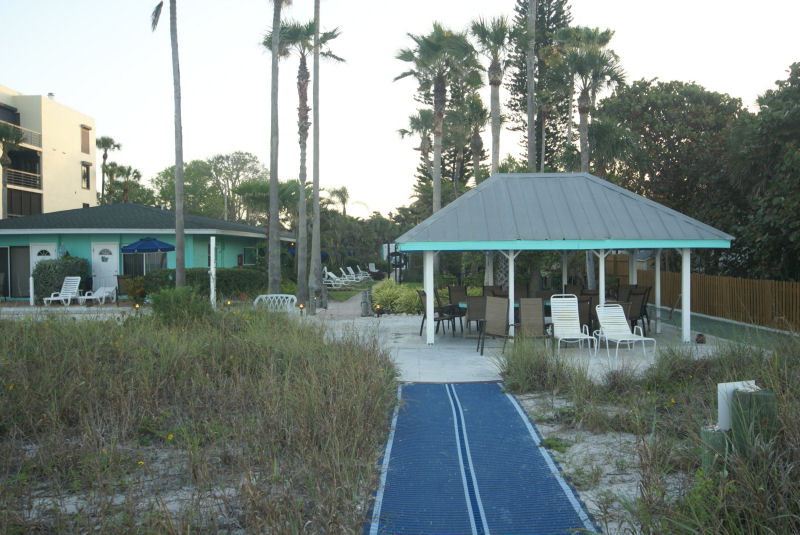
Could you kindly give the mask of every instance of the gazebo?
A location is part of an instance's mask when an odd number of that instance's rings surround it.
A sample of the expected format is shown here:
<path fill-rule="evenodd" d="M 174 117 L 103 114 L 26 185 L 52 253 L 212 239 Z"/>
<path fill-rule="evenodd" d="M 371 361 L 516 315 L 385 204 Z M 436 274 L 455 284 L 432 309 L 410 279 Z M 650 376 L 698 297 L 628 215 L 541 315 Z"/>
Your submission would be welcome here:
<path fill-rule="evenodd" d="M 566 281 L 567 251 L 592 251 L 599 259 L 599 303 L 605 302 L 605 258 L 611 251 L 626 250 L 632 260 L 639 249 L 652 249 L 656 251 L 655 302 L 660 305 L 660 256 L 663 249 L 676 249 L 682 257 L 682 340 L 690 342 L 690 255 L 693 248 L 729 248 L 734 237 L 687 216 L 588 173 L 544 173 L 540 174 L 495 174 L 396 239 L 400 252 L 423 252 L 424 288 L 427 296 L 426 309 L 428 317 L 433 317 L 433 259 L 436 252 L 491 251 L 502 253 L 509 262 L 509 318 L 513 318 L 514 288 L 514 260 L 521 251 L 562 251 L 562 277 Z M 427 322 L 427 344 L 434 343 L 434 322 Z M 636 271 L 631 261 L 631 273 L 635 283 Z"/>

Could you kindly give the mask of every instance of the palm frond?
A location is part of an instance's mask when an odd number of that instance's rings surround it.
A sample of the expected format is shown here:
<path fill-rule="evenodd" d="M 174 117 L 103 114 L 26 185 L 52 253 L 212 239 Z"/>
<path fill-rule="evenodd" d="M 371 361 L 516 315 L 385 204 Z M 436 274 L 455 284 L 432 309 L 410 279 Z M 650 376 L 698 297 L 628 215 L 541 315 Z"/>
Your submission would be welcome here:
<path fill-rule="evenodd" d="M 151 26 L 153 32 L 157 27 L 162 9 L 163 5 L 163 1 L 160 1 L 155 7 L 151 15 Z"/>

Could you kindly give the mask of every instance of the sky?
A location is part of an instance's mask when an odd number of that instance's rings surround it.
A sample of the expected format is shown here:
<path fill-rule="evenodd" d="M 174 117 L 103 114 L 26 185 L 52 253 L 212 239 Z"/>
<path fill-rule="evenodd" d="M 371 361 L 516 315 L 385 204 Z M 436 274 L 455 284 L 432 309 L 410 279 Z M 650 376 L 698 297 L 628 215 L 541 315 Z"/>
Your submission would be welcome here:
<path fill-rule="evenodd" d="M 108 159 L 140 169 L 146 181 L 174 162 L 172 70 L 167 6 L 155 33 L 150 29 L 150 14 L 157 1 L 109 0 L 0 0 L 0 84 L 28 95 L 54 93 L 56 101 L 95 118 L 97 136 L 110 136 L 123 146 Z M 411 78 L 393 81 L 408 65 L 394 58 L 400 49 L 413 45 L 408 35 L 429 33 L 433 20 L 458 31 L 479 17 L 512 16 L 516 0 L 321 0 L 321 29 L 339 28 L 341 34 L 330 46 L 346 63 L 322 62 L 320 76 L 320 183 L 322 188 L 347 187 L 351 198 L 347 213 L 365 218 L 373 211 L 387 213 L 410 203 L 419 156 L 413 139 L 402 140 L 397 133 L 419 106 L 413 98 L 417 86 Z M 757 3 L 734 0 L 570 0 L 573 24 L 614 29 L 610 47 L 619 55 L 628 80 L 649 79 L 693 81 L 710 90 L 732 95 L 754 110 L 757 96 L 774 87 L 775 80 L 785 79 L 791 62 L 800 61 L 800 43 L 796 28 L 800 15 L 798 0 L 763 0 Z M 237 151 L 251 152 L 269 166 L 270 53 L 260 44 L 272 21 L 272 4 L 266 0 L 178 1 L 178 30 L 181 76 L 184 155 L 186 161 Z M 281 61 L 279 99 L 280 114 L 279 179 L 286 180 L 298 177 L 299 155 L 297 128 L 296 57 Z M 283 17 L 303 22 L 313 18 L 313 0 L 295 0 Z M 516 135 L 505 130 L 501 136 L 501 156 L 523 154 Z M 492 147 L 487 127 L 483 145 Z M 311 178 L 311 140 L 309 136 L 309 182 Z M 488 87 L 483 97 L 488 107 Z"/>

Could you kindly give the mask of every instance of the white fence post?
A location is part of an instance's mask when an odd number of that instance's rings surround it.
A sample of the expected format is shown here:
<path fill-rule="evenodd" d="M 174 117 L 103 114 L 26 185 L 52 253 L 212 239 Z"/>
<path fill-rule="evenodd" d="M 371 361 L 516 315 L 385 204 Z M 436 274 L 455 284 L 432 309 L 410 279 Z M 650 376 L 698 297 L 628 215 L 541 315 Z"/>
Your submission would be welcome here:
<path fill-rule="evenodd" d="M 34 283 L 34 279 L 32 275 L 29 278 L 29 300 L 30 306 L 34 306 L 35 302 Z"/>
<path fill-rule="evenodd" d="M 215 240 L 215 236 L 211 236 L 210 241 L 210 272 L 209 270 L 210 278 L 210 300 L 213 308 L 216 309 L 216 257 Z"/>

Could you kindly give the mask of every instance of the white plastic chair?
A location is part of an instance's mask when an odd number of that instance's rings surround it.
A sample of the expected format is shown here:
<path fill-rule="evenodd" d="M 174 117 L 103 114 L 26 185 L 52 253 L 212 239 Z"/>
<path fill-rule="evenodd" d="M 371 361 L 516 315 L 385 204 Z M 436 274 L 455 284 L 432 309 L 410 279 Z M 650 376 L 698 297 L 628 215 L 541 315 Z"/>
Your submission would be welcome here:
<path fill-rule="evenodd" d="M 105 305 L 106 299 L 110 299 L 110 302 L 115 302 L 116 298 L 116 288 L 108 286 L 106 287 L 101 287 L 96 290 L 87 292 L 85 295 L 79 297 L 79 303 L 84 304 L 88 301 L 95 301 Z"/>
<path fill-rule="evenodd" d="M 297 311 L 297 301 L 296 296 L 288 294 L 267 294 L 257 296 L 253 303 L 254 307 L 258 307 L 260 306 L 271 312 L 282 312 L 293 313 Z"/>
<path fill-rule="evenodd" d="M 656 345 L 656 339 L 643 336 L 641 327 L 637 325 L 632 332 L 622 306 L 618 304 L 606 304 L 604 305 L 597 305 L 596 310 L 600 326 L 599 333 L 599 340 L 606 340 L 607 355 L 610 359 L 610 351 L 609 346 L 611 342 L 616 342 L 616 347 L 615 358 L 618 359 L 619 343 L 631 343 L 642 342 L 643 353 L 646 358 L 646 350 L 645 343 L 649 341 L 653 342 L 653 353 L 655 357 Z"/>
<path fill-rule="evenodd" d="M 553 335 L 556 342 L 557 351 L 560 351 L 560 345 L 562 341 L 566 344 L 571 343 L 578 343 L 580 348 L 585 340 L 594 345 L 595 355 L 597 350 L 597 340 L 589 333 L 589 329 L 587 325 L 580 326 L 578 303 L 577 295 L 571 294 L 555 294 L 550 297 L 552 325 L 553 325 Z M 591 349 L 591 345 L 587 346 Z"/>
<path fill-rule="evenodd" d="M 54 301 L 60 301 L 65 306 L 69 306 L 73 298 L 80 303 L 79 288 L 81 277 L 77 276 L 67 276 L 64 280 L 60 291 L 51 293 L 50 297 L 43 298 L 44 305 L 48 305 Z"/>

